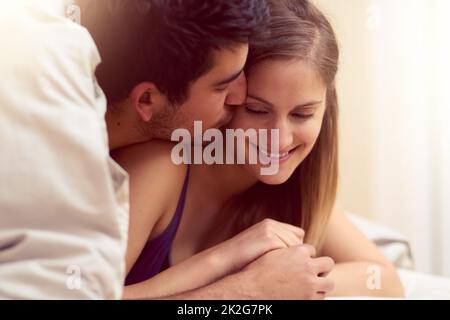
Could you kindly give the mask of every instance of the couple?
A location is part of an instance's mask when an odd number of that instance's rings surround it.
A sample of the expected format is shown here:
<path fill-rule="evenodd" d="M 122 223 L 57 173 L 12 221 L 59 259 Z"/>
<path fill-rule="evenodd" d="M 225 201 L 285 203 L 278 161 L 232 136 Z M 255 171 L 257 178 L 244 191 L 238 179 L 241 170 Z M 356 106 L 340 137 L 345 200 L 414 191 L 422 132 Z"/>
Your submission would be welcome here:
<path fill-rule="evenodd" d="M 168 1 L 168 7 L 151 6 L 142 8 L 134 18 L 118 11 L 133 6 L 124 1 L 102 17 L 95 14 L 99 8 L 86 6 L 83 11 L 93 13 L 82 22 L 94 37 L 103 59 L 97 74 L 99 82 L 107 96 L 109 104 L 107 120 L 112 156 L 128 173 L 130 178 L 130 213 L 124 298 L 308 298 L 319 299 L 327 295 L 378 296 L 402 296 L 402 288 L 395 270 L 371 242 L 354 227 L 335 204 L 338 170 L 338 108 L 335 79 L 338 68 L 339 51 L 332 27 L 322 13 L 308 0 L 268 0 L 269 24 L 263 24 L 266 8 L 263 1 L 231 1 Z M 204 128 L 239 129 L 279 129 L 279 150 L 270 150 L 270 145 L 257 145 L 258 150 L 280 165 L 278 173 L 267 176 L 261 175 L 262 163 L 248 164 L 249 140 L 245 146 L 246 155 L 246 165 L 175 165 L 170 157 L 174 145 L 168 141 L 176 128 L 192 129 L 195 120 L 201 120 Z M 374 290 L 367 285 L 368 271 L 377 265 L 382 286 Z M 127 49 L 117 47 L 122 41 Z M 121 25 L 127 16 L 127 25 Z"/>
<path fill-rule="evenodd" d="M 324 16 L 307 0 L 174 0 L 78 0 L 83 28 L 61 17 L 64 0 L 52 1 L 17 0 L 0 5 L 0 29 L 5 48 L 0 53 L 0 72 L 6 81 L 0 87 L 0 133 L 3 152 L 0 161 L 0 278 L 0 298 L 85 298 L 298 299 L 350 295 L 401 296 L 402 288 L 395 270 L 371 242 L 353 226 L 335 204 L 337 180 L 337 103 L 335 83 L 339 54 L 333 30 Z M 279 151 L 261 143 L 255 147 L 280 165 L 276 175 L 260 175 L 263 164 L 225 165 L 176 165 L 172 162 L 170 137 L 174 129 L 183 128 L 193 131 L 193 121 L 202 121 L 203 128 L 238 129 L 279 129 Z M 368 285 L 368 270 L 376 270 L 382 286 L 375 288 Z"/>

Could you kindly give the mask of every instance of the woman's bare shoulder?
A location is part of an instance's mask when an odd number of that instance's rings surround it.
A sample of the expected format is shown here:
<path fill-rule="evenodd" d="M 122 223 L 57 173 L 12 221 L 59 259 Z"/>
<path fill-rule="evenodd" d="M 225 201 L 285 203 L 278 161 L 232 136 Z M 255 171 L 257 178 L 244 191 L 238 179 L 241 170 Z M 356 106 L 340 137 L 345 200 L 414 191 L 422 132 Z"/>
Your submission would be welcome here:
<path fill-rule="evenodd" d="M 153 141 L 134 145 L 115 151 L 112 156 L 128 173 L 130 177 L 130 191 L 134 194 L 148 193 L 145 202 L 155 202 L 157 199 L 159 204 L 164 203 L 164 200 L 170 200 L 169 195 L 174 193 L 176 196 L 176 191 L 181 190 L 186 175 L 187 165 L 182 164 L 180 165 L 173 163 L 171 155 L 174 144 L 167 141 Z M 174 201 L 178 198 L 174 196 Z"/>
<path fill-rule="evenodd" d="M 171 156 L 173 147 L 176 145 L 167 141 L 154 140 L 149 142 L 137 144 L 123 148 L 113 152 L 112 156 L 125 170 L 133 172 L 134 171 L 155 171 L 165 175 L 180 174 L 183 176 L 186 171 L 186 165 L 182 164 L 178 165 L 173 162 Z"/>

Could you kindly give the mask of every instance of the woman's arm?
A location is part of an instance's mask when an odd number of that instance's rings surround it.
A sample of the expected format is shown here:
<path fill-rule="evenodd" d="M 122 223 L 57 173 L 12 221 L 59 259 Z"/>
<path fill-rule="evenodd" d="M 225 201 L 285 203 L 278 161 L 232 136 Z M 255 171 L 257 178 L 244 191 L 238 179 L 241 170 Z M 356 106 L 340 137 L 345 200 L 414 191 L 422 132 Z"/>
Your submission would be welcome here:
<path fill-rule="evenodd" d="M 217 280 L 224 276 L 223 267 L 216 258 L 215 249 L 208 249 L 168 269 L 145 281 L 124 287 L 123 299 L 153 299 L 165 297 L 172 295 L 181 293 L 201 287 Z"/>
<path fill-rule="evenodd" d="M 329 294 L 332 296 L 367 296 L 390 297 L 404 297 L 404 292 L 401 282 L 394 267 L 379 251 L 376 246 L 359 231 L 349 220 L 341 210 L 335 209 L 332 214 L 326 232 L 323 246 L 321 251 L 321 255 L 329 256 L 335 260 L 336 265 L 329 276 L 335 283 L 335 289 Z"/>
<path fill-rule="evenodd" d="M 238 271 L 268 252 L 279 249 L 297 246 L 303 244 L 304 231 L 294 226 L 266 219 L 232 238 L 202 252 L 160 273 L 146 281 L 125 287 L 123 299 L 150 299 L 161 298 L 175 295 L 203 287 L 219 280 Z"/>

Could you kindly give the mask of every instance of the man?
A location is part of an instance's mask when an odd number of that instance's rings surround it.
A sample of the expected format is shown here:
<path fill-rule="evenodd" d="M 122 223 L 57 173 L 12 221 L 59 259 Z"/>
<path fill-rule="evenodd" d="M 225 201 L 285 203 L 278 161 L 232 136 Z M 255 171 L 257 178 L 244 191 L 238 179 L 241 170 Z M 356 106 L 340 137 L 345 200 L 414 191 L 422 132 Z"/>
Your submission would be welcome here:
<path fill-rule="evenodd" d="M 261 0 L 187 0 L 181 1 L 79 0 L 82 16 L 81 22 L 91 33 L 102 57 L 102 62 L 97 71 L 97 78 L 108 99 L 108 108 L 106 116 L 111 150 L 154 139 L 169 140 L 174 129 L 183 128 L 193 131 L 194 120 L 201 120 L 204 129 L 220 127 L 230 121 L 232 107 L 242 105 L 246 97 L 246 81 L 243 73 L 250 42 L 256 38 L 256 34 L 263 28 L 268 16 L 266 4 Z M 315 285 L 310 286 L 304 267 L 312 261 L 311 248 L 304 246 L 271 253 L 258 260 L 243 271 L 201 289 L 170 298 L 214 299 L 219 298 L 235 299 L 246 298 L 268 299 L 273 298 L 317 298 Z M 281 283 L 297 283 L 299 286 L 282 286 Z M 316 275 L 329 270 L 317 270 Z"/>
<path fill-rule="evenodd" d="M 154 139 L 170 140 L 172 131 L 178 128 L 186 128 L 192 131 L 194 120 L 202 120 L 204 129 L 221 127 L 230 120 L 232 107 L 243 104 L 246 94 L 246 83 L 243 71 L 248 51 L 249 41 L 263 25 L 268 16 L 268 10 L 264 0 L 220 0 L 206 1 L 190 0 L 178 1 L 112 0 L 106 1 L 78 0 L 81 10 L 81 23 L 89 30 L 99 49 L 102 59 L 96 74 L 100 85 L 105 93 L 108 101 L 107 120 L 111 150 L 125 146 Z"/>

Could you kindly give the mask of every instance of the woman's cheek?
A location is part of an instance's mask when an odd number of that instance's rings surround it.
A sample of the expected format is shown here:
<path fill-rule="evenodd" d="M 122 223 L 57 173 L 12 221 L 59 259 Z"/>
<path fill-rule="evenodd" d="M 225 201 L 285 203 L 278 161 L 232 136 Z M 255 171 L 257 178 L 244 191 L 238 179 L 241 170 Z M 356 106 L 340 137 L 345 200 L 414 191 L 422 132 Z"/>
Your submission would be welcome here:
<path fill-rule="evenodd" d="M 321 123 L 317 121 L 311 120 L 310 119 L 309 123 L 305 123 L 301 125 L 299 125 L 299 127 L 296 131 L 297 140 L 300 140 L 299 143 L 308 145 L 309 144 L 314 144 L 317 139 L 320 133 L 321 127 Z"/>
<path fill-rule="evenodd" d="M 231 129 L 241 129 L 245 130 L 250 129 L 255 129 L 257 130 L 259 126 L 258 122 L 253 119 L 243 111 L 237 111 L 234 116 L 232 120 L 228 125 L 227 127 Z"/>

